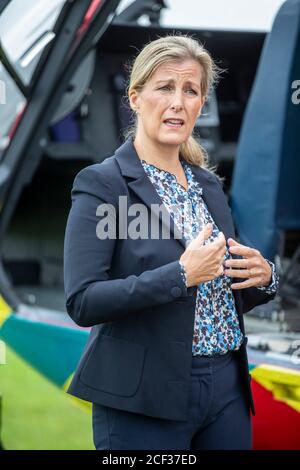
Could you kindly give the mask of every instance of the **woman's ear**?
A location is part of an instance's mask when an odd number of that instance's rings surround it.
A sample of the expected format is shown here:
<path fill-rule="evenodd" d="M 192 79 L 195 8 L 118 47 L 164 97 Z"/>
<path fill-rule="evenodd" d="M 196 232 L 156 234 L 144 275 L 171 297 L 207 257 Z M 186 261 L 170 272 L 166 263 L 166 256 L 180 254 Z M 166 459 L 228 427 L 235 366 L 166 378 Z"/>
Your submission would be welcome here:
<path fill-rule="evenodd" d="M 130 91 L 129 96 L 129 100 L 131 109 L 136 113 L 137 111 L 138 113 L 139 105 L 139 95 L 137 91 L 133 89 L 133 90 Z"/>
<path fill-rule="evenodd" d="M 198 113 L 198 117 L 200 117 L 202 110 L 203 107 L 206 99 L 206 97 L 203 97 L 202 100 L 200 108 Z"/>

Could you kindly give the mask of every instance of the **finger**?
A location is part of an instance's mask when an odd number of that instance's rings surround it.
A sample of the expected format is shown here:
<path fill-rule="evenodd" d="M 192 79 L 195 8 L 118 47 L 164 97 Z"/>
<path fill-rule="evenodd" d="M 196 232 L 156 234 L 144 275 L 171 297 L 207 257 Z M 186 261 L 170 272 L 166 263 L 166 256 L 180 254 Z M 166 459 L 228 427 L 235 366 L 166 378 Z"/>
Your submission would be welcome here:
<path fill-rule="evenodd" d="M 219 276 L 223 274 L 224 273 L 224 269 L 222 265 L 221 264 L 217 272 L 217 276 Z"/>
<path fill-rule="evenodd" d="M 238 241 L 232 238 L 228 238 L 228 245 L 231 246 L 239 246 L 248 248 L 247 247 L 247 246 L 238 242 Z"/>
<path fill-rule="evenodd" d="M 242 247 L 247 249 L 251 251 L 253 255 L 254 256 L 260 255 L 260 254 L 259 250 L 250 247 L 242 244 L 238 242 L 232 238 L 228 238 L 228 243 L 229 247 Z"/>
<path fill-rule="evenodd" d="M 227 276 L 241 278 L 250 278 L 249 271 L 248 269 L 241 269 L 243 270 L 235 269 L 225 269 L 223 273 Z M 252 278 L 254 277 L 252 276 L 251 276 Z"/>
<path fill-rule="evenodd" d="M 243 259 L 238 259 L 232 258 L 234 259 L 227 259 L 224 264 L 225 264 L 225 267 L 232 268 L 243 268 L 247 269 L 254 267 L 254 264 L 249 261 L 249 259 L 241 258 Z"/>
<path fill-rule="evenodd" d="M 223 233 L 219 233 L 217 238 L 214 239 L 210 244 L 213 248 L 216 253 L 225 255 L 226 251 L 226 240 Z"/>
<path fill-rule="evenodd" d="M 243 282 L 231 284 L 231 288 L 234 289 L 242 289 L 258 285 L 260 285 L 261 279 L 259 278 L 252 278 Z"/>
<path fill-rule="evenodd" d="M 212 244 L 217 246 L 218 247 L 225 247 L 226 245 L 226 240 L 224 235 L 223 232 L 219 232 L 217 236 L 211 243 Z"/>
<path fill-rule="evenodd" d="M 208 239 L 211 234 L 213 229 L 213 225 L 210 223 L 208 224 L 206 224 L 203 230 L 204 236 L 204 240 Z"/>
<path fill-rule="evenodd" d="M 199 245 L 203 245 L 204 241 L 208 239 L 212 232 L 212 228 L 213 228 L 211 223 L 207 224 L 206 224 L 203 229 L 199 232 L 198 236 L 193 240 L 192 241 L 189 246 L 194 245 L 197 247 L 199 247 Z"/>
<path fill-rule="evenodd" d="M 217 238 L 217 240 L 221 241 L 220 240 L 223 242 L 224 241 L 226 245 L 226 240 L 223 232 L 219 232 Z"/>
<path fill-rule="evenodd" d="M 251 257 L 255 254 L 256 256 L 256 254 L 252 248 L 244 246 L 238 245 L 240 246 L 235 245 L 233 246 L 229 246 L 229 252 L 235 254 L 241 255 L 247 257 Z"/>

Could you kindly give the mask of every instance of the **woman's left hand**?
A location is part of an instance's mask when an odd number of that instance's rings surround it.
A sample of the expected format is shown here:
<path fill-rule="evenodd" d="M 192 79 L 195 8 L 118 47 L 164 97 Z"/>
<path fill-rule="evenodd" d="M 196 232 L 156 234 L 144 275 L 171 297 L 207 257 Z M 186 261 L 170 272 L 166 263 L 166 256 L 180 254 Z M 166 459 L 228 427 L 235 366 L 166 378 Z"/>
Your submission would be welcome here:
<path fill-rule="evenodd" d="M 233 254 L 242 255 L 244 259 L 229 259 L 225 261 L 224 266 L 228 268 L 224 270 L 224 275 L 240 278 L 247 278 L 247 281 L 231 284 L 232 289 L 244 289 L 252 286 L 261 287 L 269 285 L 271 280 L 272 272 L 270 265 L 257 249 L 254 249 L 241 244 L 231 238 L 228 239 L 229 252 Z"/>

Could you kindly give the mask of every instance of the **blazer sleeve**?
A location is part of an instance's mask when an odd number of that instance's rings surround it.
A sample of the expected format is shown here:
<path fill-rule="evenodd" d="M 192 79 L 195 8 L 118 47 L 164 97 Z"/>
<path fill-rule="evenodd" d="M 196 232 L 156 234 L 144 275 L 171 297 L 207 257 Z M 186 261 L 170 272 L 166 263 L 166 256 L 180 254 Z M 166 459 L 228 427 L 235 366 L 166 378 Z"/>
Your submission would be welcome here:
<path fill-rule="evenodd" d="M 111 236 L 104 239 L 97 237 L 96 228 L 101 218 L 96 214 L 97 208 L 100 204 L 109 204 L 117 210 L 115 198 L 111 192 L 109 182 L 96 167 L 97 163 L 87 167 L 80 171 L 75 178 L 71 192 L 72 204 L 67 220 L 64 243 L 64 283 L 67 311 L 71 318 L 80 326 L 87 327 L 120 319 L 138 310 L 170 302 L 176 298 L 193 294 L 193 290 L 185 286 L 182 276 L 179 260 L 167 264 L 151 270 L 147 270 L 139 275 L 131 275 L 126 278 L 118 279 L 109 279 L 109 273 L 117 240 Z"/>
<path fill-rule="evenodd" d="M 251 310 L 255 307 L 266 303 L 275 298 L 277 292 L 269 293 L 265 291 L 260 290 L 256 287 L 249 287 L 240 291 L 242 296 L 243 308 L 243 313 L 246 313 Z"/>

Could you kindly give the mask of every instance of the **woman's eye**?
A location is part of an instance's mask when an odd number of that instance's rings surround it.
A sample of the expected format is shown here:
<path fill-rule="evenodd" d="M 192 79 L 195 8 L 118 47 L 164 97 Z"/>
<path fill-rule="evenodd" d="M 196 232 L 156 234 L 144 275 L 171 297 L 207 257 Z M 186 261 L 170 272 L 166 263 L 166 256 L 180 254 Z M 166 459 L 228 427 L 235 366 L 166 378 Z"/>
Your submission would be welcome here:
<path fill-rule="evenodd" d="M 159 88 L 161 90 L 169 90 L 172 88 L 170 86 L 166 85 Z"/>
<path fill-rule="evenodd" d="M 193 89 L 191 88 L 186 91 L 189 93 L 195 95 L 197 95 L 197 92 Z"/>

